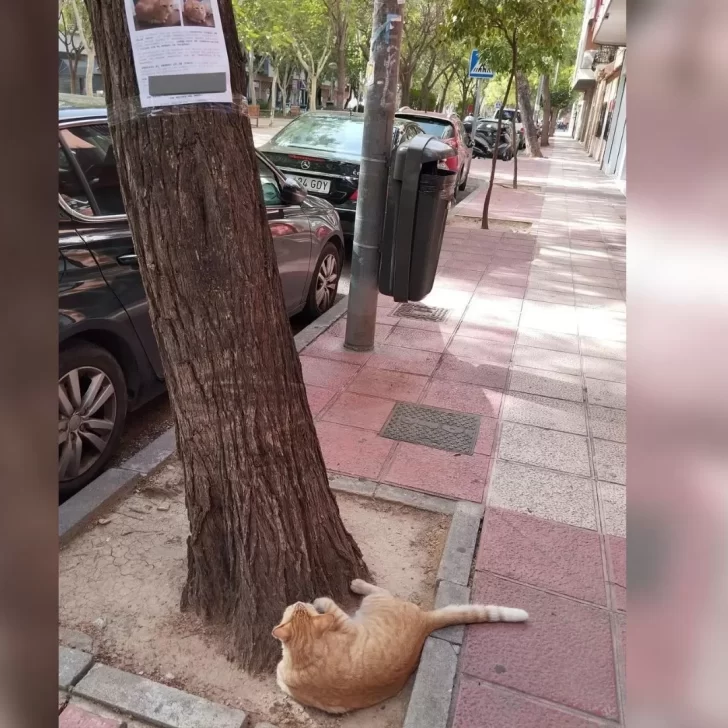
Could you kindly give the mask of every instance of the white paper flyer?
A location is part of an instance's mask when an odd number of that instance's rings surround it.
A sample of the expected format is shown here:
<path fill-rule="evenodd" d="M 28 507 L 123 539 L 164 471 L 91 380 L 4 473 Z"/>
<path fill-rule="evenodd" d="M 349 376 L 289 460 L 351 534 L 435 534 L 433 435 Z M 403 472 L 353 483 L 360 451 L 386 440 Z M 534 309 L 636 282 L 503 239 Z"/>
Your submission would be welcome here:
<path fill-rule="evenodd" d="M 229 62 L 222 30 L 217 0 L 125 0 L 127 19 L 142 107 L 163 106 L 196 103 L 232 103 Z"/>

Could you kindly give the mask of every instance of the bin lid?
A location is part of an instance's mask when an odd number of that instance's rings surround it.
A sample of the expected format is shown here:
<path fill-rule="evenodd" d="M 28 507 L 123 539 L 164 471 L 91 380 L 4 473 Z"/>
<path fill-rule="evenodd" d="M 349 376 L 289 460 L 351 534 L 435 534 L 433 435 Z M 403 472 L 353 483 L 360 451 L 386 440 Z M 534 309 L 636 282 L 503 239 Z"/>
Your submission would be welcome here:
<path fill-rule="evenodd" d="M 433 135 L 419 134 L 411 139 L 400 144 L 397 149 L 394 158 L 394 163 L 393 174 L 396 179 L 403 179 L 404 171 L 408 150 L 418 150 L 420 157 L 420 165 L 438 161 L 457 156 L 456 150 Z"/>

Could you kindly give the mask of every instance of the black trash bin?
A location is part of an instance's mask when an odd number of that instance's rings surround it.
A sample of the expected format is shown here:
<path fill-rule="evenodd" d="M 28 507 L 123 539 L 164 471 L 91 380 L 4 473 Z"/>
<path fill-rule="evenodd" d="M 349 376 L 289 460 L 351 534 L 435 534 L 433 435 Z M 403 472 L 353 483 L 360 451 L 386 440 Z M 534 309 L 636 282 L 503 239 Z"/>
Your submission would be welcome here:
<path fill-rule="evenodd" d="M 455 194 L 456 174 L 443 164 L 446 159 L 455 155 L 455 151 L 448 145 L 432 137 L 420 135 L 398 147 L 390 176 L 380 263 L 379 288 L 381 293 L 392 296 L 396 302 L 421 301 L 433 288 L 449 206 Z"/>

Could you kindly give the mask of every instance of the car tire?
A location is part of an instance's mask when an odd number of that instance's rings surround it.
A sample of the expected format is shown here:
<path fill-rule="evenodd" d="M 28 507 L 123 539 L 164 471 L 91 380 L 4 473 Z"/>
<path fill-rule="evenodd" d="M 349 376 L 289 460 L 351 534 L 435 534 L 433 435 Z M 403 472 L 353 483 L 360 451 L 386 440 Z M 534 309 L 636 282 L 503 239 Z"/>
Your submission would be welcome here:
<path fill-rule="evenodd" d="M 464 179 L 458 185 L 458 190 L 463 191 L 466 189 L 467 183 L 468 175 L 466 172 Z M 464 167 L 462 171 L 461 169 L 461 178 L 462 176 L 462 172 L 465 172 Z"/>
<path fill-rule="evenodd" d="M 116 359 L 105 349 L 89 343 L 79 343 L 62 350 L 59 355 L 58 474 L 60 495 L 65 498 L 75 493 L 100 474 L 118 447 L 122 433 L 128 405 L 128 397 L 124 373 Z"/>
<path fill-rule="evenodd" d="M 327 242 L 323 249 L 313 273 L 305 310 L 306 314 L 312 318 L 317 317 L 333 306 L 335 301 L 342 269 L 341 251 L 331 242 Z"/>

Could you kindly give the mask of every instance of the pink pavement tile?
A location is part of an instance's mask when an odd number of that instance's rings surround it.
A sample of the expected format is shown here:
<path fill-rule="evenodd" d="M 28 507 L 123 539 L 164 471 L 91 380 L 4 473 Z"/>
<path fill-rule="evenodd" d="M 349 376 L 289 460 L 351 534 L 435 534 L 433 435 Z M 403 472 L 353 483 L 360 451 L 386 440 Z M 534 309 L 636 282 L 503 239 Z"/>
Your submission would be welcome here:
<path fill-rule="evenodd" d="M 336 390 L 340 389 L 351 380 L 359 369 L 359 365 L 300 355 L 300 360 L 303 372 L 303 377 L 305 384 Z"/>
<path fill-rule="evenodd" d="M 77 705 L 69 704 L 59 716 L 58 727 L 61 728 L 125 728 L 126 722 L 121 720 L 102 717 L 83 709 Z"/>
<path fill-rule="evenodd" d="M 495 436 L 497 428 L 498 420 L 493 418 L 482 416 L 479 431 L 474 451 L 476 453 L 490 456 L 492 454 L 495 442 Z"/>
<path fill-rule="evenodd" d="M 341 339 L 345 338 L 346 328 L 346 317 L 343 317 L 334 323 L 330 328 L 326 330 L 325 335 L 342 338 Z M 395 326 L 389 325 L 377 323 L 375 329 L 375 342 L 383 341 Z"/>
<path fill-rule="evenodd" d="M 489 281 L 483 282 L 475 288 L 475 293 L 480 294 L 502 296 L 513 298 L 522 298 L 525 294 L 525 286 L 518 286 L 496 283 Z"/>
<path fill-rule="evenodd" d="M 480 361 L 452 355 L 445 353 L 442 357 L 439 365 L 433 376 L 437 379 L 473 384 L 498 389 L 504 389 L 507 381 L 508 365 L 504 364 L 499 365 L 482 363 Z"/>
<path fill-rule="evenodd" d="M 492 572 L 525 583 L 606 607 L 606 598 L 600 537 L 596 532 L 508 510 L 489 508 L 486 514 L 477 557 L 476 569 Z"/>
<path fill-rule="evenodd" d="M 382 398 L 408 402 L 417 402 L 429 381 L 427 377 L 401 372 L 365 367 L 358 373 L 347 387 L 348 391 Z"/>
<path fill-rule="evenodd" d="M 418 319 L 413 319 L 402 317 L 399 323 L 399 328 L 410 328 L 436 332 L 443 334 L 452 334 L 458 326 L 460 315 L 456 315 L 452 316 L 448 316 L 444 321 L 430 321 Z"/>
<path fill-rule="evenodd" d="M 608 556 L 609 574 L 609 581 L 611 585 L 613 601 L 613 607 L 621 611 L 626 611 L 627 605 L 627 576 L 626 561 L 627 557 L 626 546 L 626 538 L 608 535 L 605 538 Z"/>
<path fill-rule="evenodd" d="M 515 342 L 517 332 L 517 328 L 467 322 L 463 322 L 459 327 L 457 332 L 458 334 L 469 338 L 486 340 L 512 346 Z"/>
<path fill-rule="evenodd" d="M 609 613 L 605 610 L 507 580 L 486 572 L 476 571 L 471 599 L 472 603 L 495 604 L 526 609 L 530 620 L 524 624 L 506 623 L 468 626 L 461 664 L 464 673 L 557 703 L 611 719 L 618 719 L 615 667 Z"/>
<path fill-rule="evenodd" d="M 435 279 L 433 287 L 433 290 L 452 290 L 465 291 L 471 293 L 475 291 L 478 285 L 476 281 L 471 281 L 459 279 L 449 276 L 442 276 L 438 274 Z"/>
<path fill-rule="evenodd" d="M 455 290 L 441 289 L 430 292 L 420 303 L 430 306 L 446 308 L 449 312 L 448 317 L 452 318 L 463 313 L 472 299 L 473 294 L 469 292 Z"/>
<path fill-rule="evenodd" d="M 481 386 L 437 379 L 432 379 L 422 403 L 430 406 L 481 415 L 492 418 L 498 418 L 503 396 L 502 392 Z"/>
<path fill-rule="evenodd" d="M 472 270 L 485 272 L 493 257 L 489 255 L 479 255 L 468 253 L 453 253 L 449 264 L 452 266 L 459 266 L 466 265 Z"/>
<path fill-rule="evenodd" d="M 400 442 L 390 463 L 382 475 L 381 480 L 414 489 L 448 497 L 473 501 L 479 503 L 483 501 L 490 458 L 484 455 L 476 454 L 471 456 L 408 443 Z"/>
<path fill-rule="evenodd" d="M 371 352 L 360 352 L 350 351 L 344 348 L 344 339 L 337 336 L 333 336 L 326 332 L 318 337 L 308 346 L 303 350 L 302 354 L 307 356 L 324 358 L 326 359 L 345 362 L 360 365 L 364 365 L 371 355 Z"/>
<path fill-rule="evenodd" d="M 466 266 L 456 267 L 458 266 L 443 266 L 441 263 L 437 271 L 438 276 L 442 275 L 463 280 L 464 281 L 472 281 L 479 282 L 483 274 Z"/>
<path fill-rule="evenodd" d="M 384 306 L 386 307 L 377 307 L 376 318 L 376 322 L 377 326 L 381 325 L 390 326 L 395 326 L 399 323 L 400 319 L 399 317 L 391 315 L 395 308 L 394 306 L 392 307 Z"/>
<path fill-rule="evenodd" d="M 306 392 L 309 406 L 313 415 L 317 415 L 328 403 L 336 394 L 337 391 L 307 384 L 306 388 Z"/>
<path fill-rule="evenodd" d="M 382 467 L 394 445 L 393 441 L 380 437 L 374 432 L 335 423 L 318 421 L 315 425 L 327 469 L 353 476 L 377 479 Z"/>
<path fill-rule="evenodd" d="M 600 721 L 561 710 L 555 705 L 550 705 L 530 699 L 525 695 L 464 675 L 459 686 L 452 728 L 603 728 L 604 724 Z"/>
<path fill-rule="evenodd" d="M 375 349 L 365 366 L 378 369 L 384 369 L 428 376 L 432 374 L 437 367 L 441 354 L 427 351 L 383 344 L 375 345 Z"/>
<path fill-rule="evenodd" d="M 404 328 L 396 327 L 386 339 L 384 343 L 388 345 L 404 347 L 410 349 L 415 349 L 440 353 L 444 351 L 451 336 L 451 333 L 443 333 L 435 331 L 430 331 L 414 328 Z"/>
<path fill-rule="evenodd" d="M 507 367 L 510 361 L 513 348 L 512 344 L 477 338 L 473 338 L 457 333 L 450 342 L 447 348 L 447 353 L 456 356 L 471 359 L 483 363 L 493 364 Z"/>
<path fill-rule="evenodd" d="M 394 400 L 368 396 L 346 391 L 341 394 L 323 416 L 322 420 L 379 432 L 388 418 L 395 404 Z"/>

